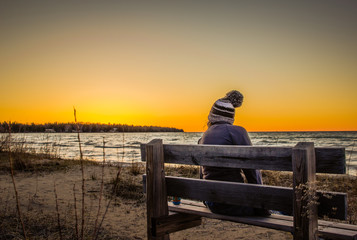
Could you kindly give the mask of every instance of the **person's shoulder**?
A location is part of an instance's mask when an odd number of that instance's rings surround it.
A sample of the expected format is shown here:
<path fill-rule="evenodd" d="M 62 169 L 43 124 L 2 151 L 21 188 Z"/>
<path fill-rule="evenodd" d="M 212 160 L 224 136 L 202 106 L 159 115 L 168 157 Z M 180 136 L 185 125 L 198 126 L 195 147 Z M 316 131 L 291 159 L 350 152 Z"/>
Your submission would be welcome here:
<path fill-rule="evenodd" d="M 252 144 L 250 140 L 249 135 L 245 128 L 241 126 L 238 126 L 232 125 L 231 129 L 229 130 L 230 132 L 230 134 L 233 140 L 234 144 L 239 145 L 252 145 Z"/>
<path fill-rule="evenodd" d="M 235 131 L 243 132 L 247 132 L 245 128 L 241 126 L 235 125 L 230 125 L 228 126 L 227 126 L 230 130 Z"/>

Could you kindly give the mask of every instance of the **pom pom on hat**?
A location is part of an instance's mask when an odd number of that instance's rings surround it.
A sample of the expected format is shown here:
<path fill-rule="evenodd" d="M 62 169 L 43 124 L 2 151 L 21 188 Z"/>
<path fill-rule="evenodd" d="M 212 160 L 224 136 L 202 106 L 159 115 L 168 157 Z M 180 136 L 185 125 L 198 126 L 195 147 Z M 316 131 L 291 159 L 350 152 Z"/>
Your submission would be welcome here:
<path fill-rule="evenodd" d="M 241 106 L 243 101 L 243 96 L 240 92 L 236 90 L 231 90 L 233 91 L 228 92 L 224 98 L 222 99 L 227 100 L 232 103 L 233 107 L 236 108 Z"/>

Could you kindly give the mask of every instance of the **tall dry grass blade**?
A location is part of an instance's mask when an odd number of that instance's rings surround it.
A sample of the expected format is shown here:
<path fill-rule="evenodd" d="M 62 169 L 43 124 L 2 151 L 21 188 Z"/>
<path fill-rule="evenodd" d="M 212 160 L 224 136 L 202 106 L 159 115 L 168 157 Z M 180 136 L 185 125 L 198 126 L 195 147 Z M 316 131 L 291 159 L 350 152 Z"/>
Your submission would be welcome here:
<path fill-rule="evenodd" d="M 60 219 L 59 207 L 58 202 L 58 198 L 56 189 L 56 185 L 54 181 L 54 188 L 55 202 L 56 206 L 57 218 L 58 229 L 59 229 L 60 240 L 63 240 L 62 231 L 62 229 Z"/>
<path fill-rule="evenodd" d="M 11 123 L 10 121 L 8 126 L 9 128 L 9 147 L 8 151 L 9 155 L 9 160 L 11 176 L 15 194 L 16 204 L 18 214 L 21 224 L 23 232 L 24 239 L 27 239 L 27 237 L 24 223 L 21 212 L 20 207 L 18 193 L 14 176 L 13 165 L 12 157 L 11 150 L 12 152 L 11 145 Z"/>
<path fill-rule="evenodd" d="M 101 208 L 101 204 L 103 192 L 104 184 L 104 175 L 105 157 L 105 139 L 103 136 L 103 158 L 102 169 L 101 184 L 100 191 L 99 202 L 97 214 L 94 227 L 93 239 L 97 239 L 99 233 L 99 229 L 97 229 L 97 224 L 100 213 Z"/>
<path fill-rule="evenodd" d="M 76 112 L 77 112 L 75 108 L 73 106 L 74 110 L 74 115 L 75 123 L 77 134 L 78 141 L 79 143 L 80 159 L 81 160 L 83 160 L 83 155 L 81 147 L 80 135 L 80 131 L 79 126 L 77 120 L 77 116 Z"/>
<path fill-rule="evenodd" d="M 98 230 L 96 238 L 96 240 L 99 234 L 99 231 L 104 221 L 106 215 L 111 204 L 113 197 L 115 194 L 117 187 L 117 186 L 119 182 L 119 178 L 121 171 L 121 167 L 119 164 L 118 169 L 118 170 L 112 191 L 112 198 L 110 198 L 106 207 L 106 209 L 103 215 L 100 223 L 98 227 Z"/>
<path fill-rule="evenodd" d="M 117 189 L 119 183 L 119 179 L 121 171 L 121 166 L 119 162 L 117 174 L 115 179 L 114 181 L 114 185 L 112 189 L 112 196 L 114 196 Z M 124 161 L 125 149 L 124 150 L 125 146 L 124 144 L 125 142 L 124 131 L 123 129 L 122 138 L 122 146 L 123 150 L 122 155 L 122 162 Z M 108 203 L 106 207 L 106 210 L 103 216 L 100 224 L 99 227 L 100 228 L 104 220 L 106 214 L 108 210 L 110 205 L 113 198 L 111 198 Z"/>
<path fill-rule="evenodd" d="M 77 120 L 77 117 L 76 110 L 73 106 L 74 110 L 74 113 L 75 123 L 77 131 L 77 135 L 79 144 L 80 158 L 81 171 L 82 179 L 82 197 L 81 216 L 81 239 L 83 240 L 84 238 L 84 228 L 85 222 L 84 218 L 85 212 L 85 184 L 83 160 L 83 156 L 81 146 L 80 136 L 80 132 Z"/>
<path fill-rule="evenodd" d="M 75 191 L 76 193 L 75 187 L 75 183 L 73 186 L 74 205 L 75 217 L 75 227 L 76 239 L 78 240 L 79 238 L 79 229 L 78 222 L 77 207 L 77 203 L 76 203 L 77 201 Z"/>

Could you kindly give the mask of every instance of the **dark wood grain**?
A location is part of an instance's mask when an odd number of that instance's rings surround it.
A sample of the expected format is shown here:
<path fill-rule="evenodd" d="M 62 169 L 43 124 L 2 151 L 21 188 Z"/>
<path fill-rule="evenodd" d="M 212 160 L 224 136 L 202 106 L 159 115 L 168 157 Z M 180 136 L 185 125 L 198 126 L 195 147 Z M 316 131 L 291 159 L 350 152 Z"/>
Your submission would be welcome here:
<path fill-rule="evenodd" d="M 229 216 L 217 214 L 213 213 L 201 203 L 196 203 L 192 204 L 190 200 L 190 204 L 186 204 L 186 201 L 182 201 L 182 204 L 177 206 L 169 203 L 169 210 L 173 212 L 185 213 L 190 214 L 194 214 L 198 216 L 223 220 L 246 224 L 274 229 L 289 232 L 293 232 L 293 217 L 289 216 L 279 215 L 274 214 L 268 217 L 251 217 Z M 357 240 L 357 226 L 355 225 L 345 224 L 341 223 L 322 220 L 318 220 L 318 235 L 326 239 Z"/>
<path fill-rule="evenodd" d="M 152 141 L 146 145 L 146 155 L 147 163 L 146 167 L 147 181 L 146 189 L 147 213 L 147 229 L 148 239 L 166 240 L 169 239 L 169 235 L 165 235 L 160 237 L 155 237 L 152 231 L 152 219 L 168 215 L 167 195 L 166 190 L 166 184 L 164 170 L 164 156 L 163 151 L 162 140 L 157 139 Z"/>
<path fill-rule="evenodd" d="M 165 163 L 208 166 L 215 166 L 241 168 L 247 168 L 284 171 L 292 171 L 292 147 L 272 147 L 242 146 L 192 145 L 180 145 L 164 144 L 164 153 Z M 315 148 L 316 162 L 316 172 L 321 173 L 346 174 L 345 152 L 345 148 L 337 148 L 327 147 L 325 148 Z M 141 144 L 142 161 L 146 161 L 145 156 L 145 144 Z"/>
<path fill-rule="evenodd" d="M 158 237 L 178 231 L 194 227 L 201 225 L 201 217 L 196 215 L 181 213 L 177 213 L 175 214 L 171 214 L 171 215 L 152 219 L 153 231 L 154 236 Z"/>
<path fill-rule="evenodd" d="M 179 196 L 183 198 L 204 201 L 211 201 L 243 205 L 251 207 L 263 207 L 272 210 L 282 211 L 287 214 L 292 215 L 293 209 L 293 189 L 286 187 L 279 187 L 263 185 L 258 185 L 239 183 L 232 183 L 220 181 L 205 180 L 166 176 L 167 195 L 172 196 Z M 347 218 L 347 194 L 345 193 L 321 191 L 317 191 L 318 211 L 318 215 L 322 217 L 326 216 L 333 219 L 346 220 Z M 146 185 L 146 177 L 144 174 L 143 179 L 143 184 Z"/>
<path fill-rule="evenodd" d="M 315 185 L 316 183 L 316 170 L 315 157 L 314 144 L 305 142 L 303 143 L 298 143 L 293 149 L 292 155 L 293 171 L 293 196 L 294 230 L 294 240 L 317 240 L 317 212 L 316 189 Z"/>

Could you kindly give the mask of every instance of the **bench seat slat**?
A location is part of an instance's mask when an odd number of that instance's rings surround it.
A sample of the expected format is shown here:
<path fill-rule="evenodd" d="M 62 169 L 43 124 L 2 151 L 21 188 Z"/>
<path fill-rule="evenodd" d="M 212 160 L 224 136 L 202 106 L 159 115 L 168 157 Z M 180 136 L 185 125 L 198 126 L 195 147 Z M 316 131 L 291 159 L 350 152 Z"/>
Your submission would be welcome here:
<path fill-rule="evenodd" d="M 356 231 L 347 230 L 345 229 L 341 229 L 325 226 L 319 226 L 318 229 L 319 234 L 322 238 L 335 239 L 347 240 L 351 239 L 355 240 L 357 239 L 357 235 Z"/>
<path fill-rule="evenodd" d="M 343 229 L 354 231 L 357 231 L 357 225 L 353 225 L 339 222 L 334 222 L 323 220 L 318 220 L 320 226 L 325 226 Z M 203 204 L 202 202 L 185 199 L 182 199 L 181 201 L 184 206 L 189 206 L 189 205 L 203 208 L 207 209 Z M 272 217 L 276 218 L 274 219 L 279 219 L 287 221 L 292 221 L 292 216 L 283 215 L 277 214 L 273 214 Z M 170 202 L 171 206 L 176 206 L 171 203 Z"/>
<path fill-rule="evenodd" d="M 319 226 L 324 227 L 332 227 L 335 229 L 340 229 L 344 230 L 355 231 L 357 235 L 357 225 L 348 224 L 339 222 L 334 222 L 323 220 L 318 220 L 318 222 Z M 274 218 L 288 221 L 292 221 L 292 216 L 280 215 L 276 214 L 275 213 Z M 193 205 L 196 206 L 202 207 L 202 203 L 196 202 L 197 203 Z M 194 201 L 189 201 L 192 202 Z M 189 203 L 188 205 L 190 205 Z"/>
<path fill-rule="evenodd" d="M 279 215 L 273 214 L 268 217 L 239 217 L 222 215 L 213 213 L 201 203 L 190 201 L 185 200 L 179 205 L 174 205 L 171 203 L 169 203 L 169 211 L 190 214 L 194 214 L 199 216 L 204 217 L 222 220 L 226 220 L 239 223 L 257 226 L 270 228 L 283 231 L 292 232 L 293 230 L 293 218 L 290 216 Z M 337 239 L 353 240 L 357 239 L 357 226 L 347 224 L 331 222 L 323 220 L 319 220 L 318 223 L 319 224 L 318 231 L 320 236 L 328 238 Z"/>
<path fill-rule="evenodd" d="M 292 147 L 277 147 L 255 146 L 246 146 L 190 145 L 174 145 L 164 144 L 164 155 L 165 163 L 179 164 L 222 167 L 248 168 L 268 170 L 287 171 L 292 171 L 292 162 L 291 158 L 292 154 Z M 333 148 L 331 147 L 323 148 L 315 147 L 316 163 L 316 172 L 322 173 L 346 174 L 345 157 L 345 148 Z M 146 161 L 145 156 L 145 144 L 141 144 L 142 161 Z"/>
<path fill-rule="evenodd" d="M 212 213 L 208 208 L 204 207 L 200 207 L 189 205 L 179 205 L 177 206 L 169 203 L 169 211 L 198 215 L 204 217 L 222 220 L 226 220 L 241 223 L 253 225 L 262 227 L 266 227 L 289 232 L 293 231 L 293 226 L 292 221 L 289 221 L 280 219 L 276 219 L 269 217 L 250 217 L 246 216 L 242 217 L 230 216 Z"/>

